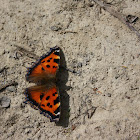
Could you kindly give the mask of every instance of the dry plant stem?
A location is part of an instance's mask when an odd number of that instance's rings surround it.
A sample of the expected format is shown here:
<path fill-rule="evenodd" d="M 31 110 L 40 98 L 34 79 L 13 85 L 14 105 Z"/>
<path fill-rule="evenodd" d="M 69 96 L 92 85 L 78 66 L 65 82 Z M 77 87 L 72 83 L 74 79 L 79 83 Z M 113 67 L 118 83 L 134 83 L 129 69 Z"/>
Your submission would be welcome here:
<path fill-rule="evenodd" d="M 10 81 L 12 82 L 8 82 L 7 84 L 0 86 L 0 91 L 1 91 L 8 87 L 13 85 L 14 86 L 18 85 L 18 83 L 14 81 Z"/>
<path fill-rule="evenodd" d="M 101 1 L 102 0 L 91 0 L 94 1 L 96 3 L 102 8 L 107 11 L 112 15 L 120 20 L 120 21 L 126 25 L 127 25 L 127 26 L 131 31 L 135 32 L 136 36 L 137 35 L 140 41 L 140 34 L 130 23 L 126 21 L 126 19 L 124 15 L 116 11 L 107 4 L 106 3 Z"/>

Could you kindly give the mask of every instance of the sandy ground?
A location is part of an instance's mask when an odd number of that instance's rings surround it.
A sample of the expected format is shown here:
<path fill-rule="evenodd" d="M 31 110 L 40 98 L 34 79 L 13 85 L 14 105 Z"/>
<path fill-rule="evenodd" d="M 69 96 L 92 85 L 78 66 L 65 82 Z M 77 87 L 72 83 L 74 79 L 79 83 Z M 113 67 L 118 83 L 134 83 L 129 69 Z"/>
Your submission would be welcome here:
<path fill-rule="evenodd" d="M 0 97 L 7 97 L 11 99 L 11 103 L 9 108 L 0 108 L 0 140 L 54 140 L 59 139 L 66 140 L 136 140 L 140 139 L 140 91 L 139 87 L 140 83 L 140 43 L 136 35 L 117 19 L 112 16 L 107 12 L 99 8 L 95 3 L 91 4 L 88 0 L 59 0 L 55 1 L 43 0 L 0 0 L 0 61 L 0 69 L 7 68 L 0 72 L 0 86 L 12 81 L 16 81 L 18 85 L 9 87 L 0 92 Z M 33 109 L 30 105 L 24 103 L 25 99 L 24 92 L 27 87 L 29 87 L 29 83 L 25 81 L 26 68 L 31 66 L 36 60 L 19 51 L 17 45 L 39 56 L 41 56 L 49 51 L 49 48 L 53 47 L 57 44 L 61 49 L 63 54 L 61 58 L 62 65 L 76 71 L 79 74 L 76 74 L 60 69 L 58 79 L 58 84 L 60 92 L 62 108 L 60 123 L 50 122 L 48 118 L 40 114 L 38 110 Z M 116 10 L 126 15 L 130 15 L 140 16 L 140 0 L 117 0 L 112 2 Z M 137 30 L 140 29 L 140 19 L 133 25 Z M 106 2 L 111 2 L 110 0 Z"/>

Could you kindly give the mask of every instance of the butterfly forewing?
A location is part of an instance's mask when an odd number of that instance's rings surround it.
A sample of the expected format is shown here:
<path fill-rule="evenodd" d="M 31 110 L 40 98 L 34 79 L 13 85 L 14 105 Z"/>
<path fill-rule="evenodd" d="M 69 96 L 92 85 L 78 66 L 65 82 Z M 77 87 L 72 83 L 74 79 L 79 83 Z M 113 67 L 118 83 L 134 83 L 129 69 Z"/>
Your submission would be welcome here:
<path fill-rule="evenodd" d="M 58 47 L 53 47 L 55 48 L 51 48 L 50 52 L 47 54 L 41 57 L 41 59 L 34 65 L 30 68 L 29 68 L 27 73 L 26 76 L 26 80 L 30 82 L 34 82 L 36 83 L 42 79 L 44 78 L 42 77 L 46 77 L 46 79 L 53 78 L 55 78 L 57 72 L 59 68 L 60 56 L 59 54 L 60 50 Z"/>

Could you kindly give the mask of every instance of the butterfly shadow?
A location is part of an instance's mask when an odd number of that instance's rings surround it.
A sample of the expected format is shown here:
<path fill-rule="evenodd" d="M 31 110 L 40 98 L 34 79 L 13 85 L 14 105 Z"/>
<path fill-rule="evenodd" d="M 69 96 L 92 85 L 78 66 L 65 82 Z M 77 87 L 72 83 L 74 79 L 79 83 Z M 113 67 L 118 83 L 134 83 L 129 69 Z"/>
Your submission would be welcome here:
<path fill-rule="evenodd" d="M 69 114 L 70 112 L 69 109 L 70 111 L 69 106 L 69 96 L 66 91 L 71 87 L 66 86 L 66 84 L 68 80 L 68 71 L 64 68 L 68 67 L 66 65 L 65 57 L 63 52 L 61 48 L 60 50 L 60 58 L 61 56 L 60 63 L 60 67 L 57 77 L 57 84 L 59 88 L 60 97 L 61 105 L 61 113 L 59 122 L 56 123 L 56 125 L 60 126 L 67 127 L 69 123 Z"/>

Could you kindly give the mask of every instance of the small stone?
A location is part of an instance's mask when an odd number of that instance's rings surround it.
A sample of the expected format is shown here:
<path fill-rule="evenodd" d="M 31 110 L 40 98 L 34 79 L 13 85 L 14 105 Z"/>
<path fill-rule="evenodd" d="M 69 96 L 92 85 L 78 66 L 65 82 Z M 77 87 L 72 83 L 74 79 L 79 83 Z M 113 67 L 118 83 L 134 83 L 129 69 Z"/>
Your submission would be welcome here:
<path fill-rule="evenodd" d="M 130 97 L 128 96 L 125 97 L 128 99 L 130 99 Z"/>
<path fill-rule="evenodd" d="M 91 0 L 87 0 L 85 1 L 89 7 L 93 7 L 94 6 L 94 2 Z"/>
<path fill-rule="evenodd" d="M 89 56 L 85 56 L 83 62 L 83 66 L 89 65 L 88 64 L 90 60 L 90 57 Z"/>
<path fill-rule="evenodd" d="M 89 80 L 91 84 L 95 84 L 98 80 L 96 78 L 92 77 L 89 79 Z"/>
<path fill-rule="evenodd" d="M 99 55 L 97 58 L 97 61 L 101 61 L 102 59 L 101 55 L 100 57 Z"/>
<path fill-rule="evenodd" d="M 7 90 L 11 92 L 15 92 L 16 90 L 15 86 L 10 86 L 6 88 Z"/>
<path fill-rule="evenodd" d="M 31 140 L 33 139 L 27 138 L 27 140 Z"/>
<path fill-rule="evenodd" d="M 77 68 L 77 62 L 78 64 L 77 60 L 73 60 L 71 64 L 69 65 L 73 68 L 71 69 Z"/>
<path fill-rule="evenodd" d="M 83 73 L 79 70 L 75 72 L 77 73 L 76 74 L 79 76 Z"/>
<path fill-rule="evenodd" d="M 21 103 L 20 107 L 23 108 L 25 108 L 25 103 Z"/>
<path fill-rule="evenodd" d="M 131 23 L 135 23 L 139 18 L 135 16 L 131 15 L 130 15 L 126 16 L 126 18 L 127 22 Z"/>
<path fill-rule="evenodd" d="M 0 97 L 0 106 L 4 108 L 8 108 L 10 105 L 11 100 L 10 99 L 6 97 L 2 97 L 1 99 Z"/>
<path fill-rule="evenodd" d="M 121 76 L 119 75 L 117 75 L 116 74 L 115 79 L 117 79 Z"/>
<path fill-rule="evenodd" d="M 61 27 L 60 27 L 56 25 L 57 26 L 51 26 L 51 30 L 53 31 L 56 31 L 61 30 Z"/>
<path fill-rule="evenodd" d="M 80 139 L 81 135 L 82 134 L 77 134 L 76 137 L 76 139 Z"/>
<path fill-rule="evenodd" d="M 77 65 L 77 67 L 82 67 L 82 63 L 80 61 Z"/>
<path fill-rule="evenodd" d="M 31 133 L 31 130 L 27 128 L 26 130 L 25 128 L 25 134 L 27 134 Z"/>
<path fill-rule="evenodd" d="M 93 3 L 89 3 L 87 4 L 89 7 L 93 7 L 95 5 Z"/>
<path fill-rule="evenodd" d="M 106 94 L 108 95 L 106 96 L 111 97 L 111 94 L 109 93 Z"/>

